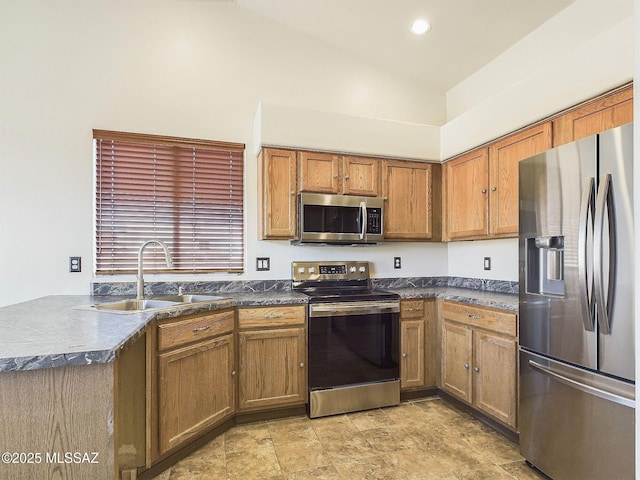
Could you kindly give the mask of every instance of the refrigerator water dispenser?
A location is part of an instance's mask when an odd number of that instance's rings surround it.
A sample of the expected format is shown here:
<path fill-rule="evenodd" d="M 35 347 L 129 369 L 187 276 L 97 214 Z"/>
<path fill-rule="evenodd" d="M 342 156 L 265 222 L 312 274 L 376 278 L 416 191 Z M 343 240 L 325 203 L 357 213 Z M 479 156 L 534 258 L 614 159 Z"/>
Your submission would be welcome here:
<path fill-rule="evenodd" d="M 557 296 L 563 296 L 565 292 L 564 265 L 564 236 L 548 236 L 544 237 L 526 238 L 526 293 Z"/>

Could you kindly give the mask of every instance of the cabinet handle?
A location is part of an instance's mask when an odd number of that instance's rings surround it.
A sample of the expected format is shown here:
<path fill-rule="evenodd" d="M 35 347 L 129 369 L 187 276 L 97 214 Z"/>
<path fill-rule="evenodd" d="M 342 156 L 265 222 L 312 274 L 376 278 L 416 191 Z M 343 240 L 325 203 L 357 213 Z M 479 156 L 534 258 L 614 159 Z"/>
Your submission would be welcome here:
<path fill-rule="evenodd" d="M 282 315 L 268 315 L 263 317 L 265 319 L 278 319 L 282 318 Z"/>
<path fill-rule="evenodd" d="M 465 363 L 464 366 L 465 369 L 469 369 L 469 364 L 467 363 Z"/>
<path fill-rule="evenodd" d="M 409 308 L 405 310 L 409 312 L 418 311 L 422 311 L 422 308 Z"/>
<path fill-rule="evenodd" d="M 402 353 L 402 358 L 406 358 L 407 357 L 407 353 L 405 352 Z"/>
<path fill-rule="evenodd" d="M 303 368 L 304 367 L 304 363 L 302 362 L 299 364 L 300 368 Z"/>
<path fill-rule="evenodd" d="M 208 330 L 211 328 L 210 325 L 206 325 L 208 326 L 198 327 L 193 329 L 192 331 L 194 332 L 198 332 Z"/>
<path fill-rule="evenodd" d="M 466 316 L 471 319 L 479 319 L 483 317 L 480 315 L 471 314 L 467 314 Z"/>
<path fill-rule="evenodd" d="M 479 368 L 477 367 L 475 367 L 473 368 L 474 372 L 478 373 L 479 372 Z"/>
<path fill-rule="evenodd" d="M 496 187 L 492 187 L 491 190 L 493 192 L 494 192 L 498 189 Z"/>
<path fill-rule="evenodd" d="M 236 375 L 236 371 L 234 369 L 231 373 L 232 376 L 235 376 Z"/>
<path fill-rule="evenodd" d="M 487 192 L 487 190 L 486 189 L 482 189 L 481 192 L 482 194 L 486 194 Z"/>

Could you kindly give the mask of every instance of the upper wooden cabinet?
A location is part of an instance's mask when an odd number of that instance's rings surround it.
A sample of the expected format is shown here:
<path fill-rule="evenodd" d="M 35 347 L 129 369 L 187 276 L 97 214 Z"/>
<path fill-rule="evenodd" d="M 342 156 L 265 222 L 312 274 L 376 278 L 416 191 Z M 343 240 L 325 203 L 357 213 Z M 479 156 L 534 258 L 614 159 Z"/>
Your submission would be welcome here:
<path fill-rule="evenodd" d="M 446 201 L 445 214 L 447 226 L 447 238 L 452 240 L 461 239 L 492 238 L 518 236 L 518 161 L 552 148 L 552 131 L 551 122 L 547 122 L 516 133 L 485 147 L 474 150 L 445 164 Z"/>
<path fill-rule="evenodd" d="M 435 211 L 439 212 L 440 198 L 440 165 L 421 162 L 383 160 L 382 165 L 382 177 L 383 195 L 386 201 L 384 219 L 384 238 L 392 240 L 440 240 L 439 214 L 434 215 Z"/>
<path fill-rule="evenodd" d="M 571 110 L 555 119 L 553 123 L 553 145 L 557 146 L 625 124 L 633 121 L 633 86 L 629 85 L 608 95 L 604 96 Z"/>
<path fill-rule="evenodd" d="M 550 122 L 546 122 L 510 136 L 493 144 L 489 148 L 489 212 L 490 226 L 489 235 L 494 236 L 510 236 L 518 234 L 519 224 L 518 216 L 519 208 L 519 199 L 518 165 L 519 161 L 552 148 L 552 130 Z"/>
<path fill-rule="evenodd" d="M 296 239 L 296 193 L 296 152 L 291 150 L 264 148 L 258 158 L 259 196 L 260 202 L 259 209 L 260 239 Z"/>
<path fill-rule="evenodd" d="M 446 212 L 447 238 L 452 239 L 469 238 L 486 236 L 488 232 L 488 189 L 489 171 L 488 148 L 480 148 L 459 157 L 445 164 L 446 202 Z"/>
<path fill-rule="evenodd" d="M 299 177 L 299 191 L 306 192 L 370 196 L 379 196 L 379 170 L 380 160 L 373 158 L 354 156 L 342 156 L 329 153 L 300 151 L 298 155 Z"/>

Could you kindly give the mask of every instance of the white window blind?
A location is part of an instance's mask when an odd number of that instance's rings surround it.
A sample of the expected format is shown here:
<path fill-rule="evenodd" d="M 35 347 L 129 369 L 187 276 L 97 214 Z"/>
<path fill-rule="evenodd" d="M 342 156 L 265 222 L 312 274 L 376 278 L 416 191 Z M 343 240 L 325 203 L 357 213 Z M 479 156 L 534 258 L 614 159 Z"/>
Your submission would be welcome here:
<path fill-rule="evenodd" d="M 243 192 L 244 144 L 240 144 L 98 130 L 94 130 L 96 169 L 96 272 L 100 274 L 128 273 L 137 271 L 138 248 L 148 239 L 157 239 L 166 243 L 174 259 L 173 272 L 242 272 L 244 264 Z M 150 245 L 145 251 L 145 270 L 167 271 L 162 250 Z"/>

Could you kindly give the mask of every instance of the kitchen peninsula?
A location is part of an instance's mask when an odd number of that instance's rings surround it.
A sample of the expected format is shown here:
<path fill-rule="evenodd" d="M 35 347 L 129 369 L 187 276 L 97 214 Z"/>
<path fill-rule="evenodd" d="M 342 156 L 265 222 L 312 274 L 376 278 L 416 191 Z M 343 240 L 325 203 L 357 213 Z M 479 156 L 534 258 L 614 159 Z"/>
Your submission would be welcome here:
<path fill-rule="evenodd" d="M 148 357 L 146 339 L 156 322 L 199 314 L 231 311 L 235 308 L 301 305 L 305 300 L 303 296 L 287 290 L 272 292 L 215 292 L 225 299 L 198 306 L 191 305 L 149 313 L 124 314 L 100 312 L 80 307 L 121 298 L 116 296 L 49 296 L 0 309 L 0 403 L 2 411 L 1 449 L 14 455 L 10 462 L 0 464 L 0 476 L 10 478 L 51 478 L 55 474 L 62 478 L 128 478 L 151 467 L 148 451 L 147 373 Z M 509 310 L 517 310 L 517 295 L 450 286 L 442 280 L 409 279 L 411 283 L 382 281 L 405 298 L 439 298 Z M 19 454 L 33 452 L 32 463 L 25 463 Z M 71 456 L 68 462 L 63 459 L 68 451 Z M 233 426 L 233 417 L 225 422 Z"/>

